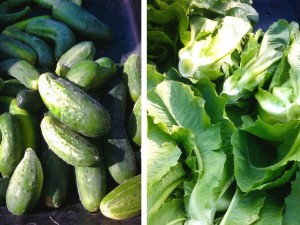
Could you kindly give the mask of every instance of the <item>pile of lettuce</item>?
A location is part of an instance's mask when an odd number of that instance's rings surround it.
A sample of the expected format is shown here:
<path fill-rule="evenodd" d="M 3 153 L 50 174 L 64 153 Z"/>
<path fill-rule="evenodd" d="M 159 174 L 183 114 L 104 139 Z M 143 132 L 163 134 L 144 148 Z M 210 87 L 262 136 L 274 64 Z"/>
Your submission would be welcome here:
<path fill-rule="evenodd" d="M 147 218 L 149 225 L 166 224 L 207 225 L 281 225 L 300 224 L 300 218 L 300 136 L 300 37 L 299 24 L 281 19 L 275 22 L 265 31 L 253 28 L 259 18 L 250 0 L 192 0 L 188 1 L 180 0 L 148 0 L 148 21 L 147 116 Z"/>

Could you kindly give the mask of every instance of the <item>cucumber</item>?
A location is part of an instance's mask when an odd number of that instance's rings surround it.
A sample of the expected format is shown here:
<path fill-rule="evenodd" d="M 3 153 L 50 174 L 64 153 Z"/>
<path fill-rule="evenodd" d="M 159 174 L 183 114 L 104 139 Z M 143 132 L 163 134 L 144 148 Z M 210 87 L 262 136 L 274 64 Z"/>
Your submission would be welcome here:
<path fill-rule="evenodd" d="M 0 114 L 7 112 L 9 112 L 10 105 L 12 101 L 15 98 L 8 96 L 0 96 Z"/>
<path fill-rule="evenodd" d="M 17 22 L 11 25 L 6 27 L 6 29 L 17 29 L 23 31 L 25 30 L 26 26 L 30 23 L 34 21 L 47 19 L 51 19 L 51 16 L 49 15 L 42 15 L 40 16 L 30 17 L 30 18 Z"/>
<path fill-rule="evenodd" d="M 130 179 L 119 185 L 106 195 L 101 202 L 100 206 L 100 210 L 104 216 L 117 220 L 128 219 L 141 214 L 141 175 L 137 175 Z"/>
<path fill-rule="evenodd" d="M 33 0 L 35 4 L 36 3 L 39 6 L 43 8 L 50 9 L 52 8 L 53 4 L 56 1 L 54 0 Z M 81 0 L 71 0 L 71 1 L 80 6 L 81 6 L 82 2 Z"/>
<path fill-rule="evenodd" d="M 38 80 L 40 75 L 38 71 L 30 64 L 27 61 L 18 59 L 5 59 L 7 60 L 0 61 L 0 72 L 4 75 L 8 75 L 18 79 L 25 86 L 30 89 L 37 90 L 38 88 Z"/>
<path fill-rule="evenodd" d="M 90 60 L 86 60 L 77 63 L 71 67 L 69 71 L 66 76 L 66 79 L 77 85 L 85 91 L 89 91 L 91 89 L 97 89 L 102 86 L 103 83 L 107 80 L 106 77 L 103 77 L 101 72 L 100 67 L 95 61 Z"/>
<path fill-rule="evenodd" d="M 4 205 L 5 203 L 6 194 L 9 181 L 9 178 L 0 178 L 0 205 Z"/>
<path fill-rule="evenodd" d="M 17 120 L 20 126 L 21 130 L 21 137 L 23 138 L 22 142 L 23 142 L 24 149 L 31 148 L 36 151 L 38 150 L 38 141 L 40 134 L 38 130 L 37 124 L 37 120 L 35 115 L 29 111 L 20 108 L 17 104 L 17 100 L 15 98 L 11 100 L 9 107 L 9 112 L 14 115 L 14 116 Z"/>
<path fill-rule="evenodd" d="M 94 43 L 90 41 L 84 41 L 75 45 L 62 55 L 60 59 L 58 60 L 56 68 L 55 73 L 60 76 L 65 77 L 68 72 L 73 65 L 81 61 L 88 60 L 93 60 L 94 57 L 96 53 L 96 47 Z"/>
<path fill-rule="evenodd" d="M 24 153 L 22 142 L 22 138 L 20 128 L 18 122 L 11 113 L 5 112 L 0 117 L 0 123 L 1 139 L 2 137 L 0 148 L 0 171 L 3 177 L 10 177 L 15 169 L 22 158 Z"/>
<path fill-rule="evenodd" d="M 59 157 L 67 163 L 76 167 L 92 166 L 99 162 L 99 154 L 97 149 L 92 143 L 75 132 L 63 124 L 52 116 L 47 115 L 42 119 L 41 126 L 42 134 L 46 142 L 51 150 Z"/>
<path fill-rule="evenodd" d="M 34 111 L 42 108 L 44 105 L 40 96 L 39 91 L 35 90 L 23 90 L 19 92 L 16 97 L 17 104 L 20 108 L 25 110 Z"/>
<path fill-rule="evenodd" d="M 31 3 L 33 1 L 31 0 L 7 0 L 5 1 L 0 3 L 0 14 L 10 13 L 8 12 L 10 12 L 12 8 L 18 7 L 22 5 L 27 5 Z"/>
<path fill-rule="evenodd" d="M 75 167 L 76 184 L 80 200 L 85 209 L 90 212 L 94 212 L 99 211 L 99 207 L 100 203 L 106 194 L 106 172 L 103 163 L 98 163 L 100 164 L 94 167 Z"/>
<path fill-rule="evenodd" d="M 0 14 L 0 24 L 5 24 L 12 23 L 24 17 L 29 14 L 29 13 L 31 10 L 32 9 L 28 6 L 25 7 L 25 8 L 17 12 L 12 13 Z"/>
<path fill-rule="evenodd" d="M 35 36 L 26 33 L 15 28 L 6 28 L 2 33 L 23 43 L 28 45 L 29 46 L 36 52 L 38 59 L 38 63 L 41 67 L 48 68 L 53 68 L 55 63 L 54 55 L 53 55 L 52 51 L 48 45 L 45 41 Z"/>
<path fill-rule="evenodd" d="M 124 103 L 126 99 L 126 86 L 120 79 L 119 82 L 115 84 L 103 98 L 103 104 L 107 109 L 111 117 L 111 122 L 110 129 L 107 135 L 105 135 L 104 154 L 105 162 L 110 174 L 115 181 L 120 184 L 126 180 L 136 175 L 136 163 L 133 150 L 128 138 L 126 132 L 124 125 L 124 116 L 125 110 Z"/>
<path fill-rule="evenodd" d="M 23 158 L 15 170 L 9 182 L 9 183 L 6 195 L 6 205 L 8 209 L 12 214 L 17 215 L 21 215 L 30 212 L 34 208 L 38 201 L 41 195 L 42 188 L 43 182 L 43 173 L 41 164 L 35 152 L 31 149 L 26 149 L 25 153 Z"/>
<path fill-rule="evenodd" d="M 86 38 L 97 41 L 110 41 L 112 38 L 112 32 L 109 26 L 108 26 L 98 19 L 93 15 L 83 8 L 77 5 L 71 1 L 65 0 L 56 0 L 53 5 L 52 9 L 52 13 L 55 19 L 63 22 Z"/>
<path fill-rule="evenodd" d="M 76 44 L 76 39 L 71 29 L 66 25 L 65 24 L 52 19 L 41 19 L 43 20 L 38 20 L 32 21 L 25 27 L 25 31 L 30 34 L 38 36 L 46 39 L 51 40 L 55 43 L 55 48 L 54 53 L 56 60 L 57 60 L 69 49 Z"/>
<path fill-rule="evenodd" d="M 40 76 L 38 86 L 39 84 L 39 92 L 44 103 L 51 113 L 63 123 L 73 130 L 87 137 L 97 137 L 105 134 L 109 130 L 110 124 L 110 117 L 106 109 L 102 105 L 76 86 L 70 82 L 54 75 L 50 73 L 45 73 Z"/>
<path fill-rule="evenodd" d="M 140 146 L 141 146 L 141 98 L 140 96 L 134 106 L 133 110 L 129 118 L 127 130 L 128 130 L 128 135 L 131 140 L 136 144 Z"/>
<path fill-rule="evenodd" d="M 4 81 L 4 85 L 1 93 L 3 96 L 7 96 L 16 97 L 19 92 L 24 90 L 28 90 L 28 88 L 24 85 L 17 79 L 9 79 Z"/>
<path fill-rule="evenodd" d="M 0 34 L 0 59 L 12 59 L 10 58 L 17 59 L 22 59 L 28 61 L 29 63 L 34 65 L 37 61 L 37 56 L 33 49 L 27 45 L 22 43 L 22 42 L 16 40 L 5 35 Z"/>
<path fill-rule="evenodd" d="M 131 98 L 134 102 L 136 102 L 141 94 L 141 59 L 139 55 L 135 54 L 131 54 L 126 60 L 124 64 L 123 73 L 123 79 L 126 84 L 127 84 Z"/>
<path fill-rule="evenodd" d="M 101 57 L 94 62 L 97 62 L 99 64 L 100 68 L 100 72 L 102 77 L 101 82 L 101 84 L 99 84 L 99 87 L 101 87 L 115 76 L 117 72 L 117 67 L 115 63 L 111 58 L 105 57 Z"/>
<path fill-rule="evenodd" d="M 44 179 L 43 190 L 42 197 L 43 195 L 43 200 L 46 206 L 52 208 L 57 208 L 64 204 L 66 200 L 68 195 L 68 191 L 72 169 L 72 168 L 61 159 L 51 150 L 49 148 L 47 144 L 43 143 L 42 165 L 44 174 Z"/>

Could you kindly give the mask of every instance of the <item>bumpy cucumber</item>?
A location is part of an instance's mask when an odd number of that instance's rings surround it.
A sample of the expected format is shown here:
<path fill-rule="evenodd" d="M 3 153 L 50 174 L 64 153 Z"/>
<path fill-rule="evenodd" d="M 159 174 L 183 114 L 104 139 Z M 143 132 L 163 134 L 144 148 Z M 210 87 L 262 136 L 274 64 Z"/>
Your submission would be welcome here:
<path fill-rule="evenodd" d="M 2 90 L 1 95 L 6 96 L 16 97 L 16 96 L 19 92 L 24 90 L 28 90 L 28 88 L 24 85 L 17 79 L 9 79 L 4 81 L 4 85 Z"/>
<path fill-rule="evenodd" d="M 4 75 L 8 75 L 18 79 L 21 83 L 25 85 L 27 88 L 37 90 L 38 88 L 38 80 L 40 75 L 38 71 L 30 64 L 27 61 L 18 59 L 5 59 L 7 60 L 0 61 L 0 72 Z"/>
<path fill-rule="evenodd" d="M 93 40 L 100 41 L 108 41 L 112 39 L 112 33 L 110 28 L 86 10 L 83 8 L 77 5 L 71 1 L 65 0 L 56 0 L 53 5 L 52 9 L 52 13 L 55 19 L 63 22 L 76 31 L 85 37 Z"/>
<path fill-rule="evenodd" d="M 32 111 L 40 109 L 43 107 L 43 103 L 40 96 L 38 91 L 36 90 L 21 90 L 16 96 L 17 105 L 22 109 Z"/>
<path fill-rule="evenodd" d="M 9 28 L 11 29 L 6 28 L 2 33 L 26 44 L 32 48 L 36 53 L 38 57 L 38 64 L 42 67 L 49 68 L 53 68 L 55 63 L 54 55 L 53 55 L 52 51 L 48 45 L 45 41 L 33 35 L 28 34 L 15 28 L 15 29 Z"/>
<path fill-rule="evenodd" d="M 33 0 L 37 5 L 43 8 L 51 9 L 55 0 Z M 71 0 L 71 1 L 80 6 L 81 6 L 82 2 L 81 0 Z"/>
<path fill-rule="evenodd" d="M 51 16 L 47 15 L 43 15 L 39 16 L 31 17 L 30 18 L 17 22 L 7 27 L 7 29 L 11 29 L 12 28 L 17 29 L 23 31 L 25 30 L 26 26 L 30 23 L 34 21 L 47 19 L 51 19 Z"/>
<path fill-rule="evenodd" d="M 7 189 L 9 181 L 9 178 L 0 178 L 0 205 L 6 204 L 5 203 L 5 201 Z"/>
<path fill-rule="evenodd" d="M 101 71 L 100 66 L 94 61 L 90 60 L 86 60 L 77 63 L 71 67 L 69 71 L 66 76 L 66 79 L 72 82 L 80 87 L 84 90 L 87 91 L 91 89 L 96 89 L 100 87 L 104 83 L 105 83 L 107 77 L 103 77 Z"/>
<path fill-rule="evenodd" d="M 21 109 L 17 104 L 17 100 L 15 98 L 11 100 L 9 108 L 9 112 L 14 115 L 14 116 L 17 120 L 20 126 L 21 130 L 21 135 L 24 148 L 24 149 L 31 148 L 36 151 L 38 150 L 37 144 L 38 142 L 39 134 L 37 124 L 36 116 L 29 111 Z"/>
<path fill-rule="evenodd" d="M 88 137 L 95 137 L 103 135 L 109 130 L 110 124 L 110 117 L 106 109 L 98 102 L 92 98 L 79 88 L 70 82 L 54 75 L 50 73 L 45 73 L 40 76 L 38 85 L 41 97 L 44 103 L 51 113 L 63 123 L 75 131 Z"/>
<path fill-rule="evenodd" d="M 58 75 L 64 77 L 73 65 L 81 61 L 88 60 L 93 60 L 94 57 L 96 53 L 96 47 L 94 43 L 90 41 L 84 41 L 75 45 L 62 55 L 60 59 L 58 60 L 55 72 Z"/>
<path fill-rule="evenodd" d="M 9 182 L 6 197 L 6 205 L 8 209 L 12 214 L 17 215 L 21 215 L 29 212 L 34 208 L 38 201 L 41 195 L 42 188 L 43 182 L 43 173 L 41 164 L 35 152 L 31 149 L 26 149 L 25 153 L 23 158 L 15 170 Z"/>
<path fill-rule="evenodd" d="M 130 96 L 135 103 L 141 94 L 141 57 L 135 54 L 131 54 L 126 60 L 124 64 L 123 74 L 123 78 L 125 82 L 128 85 Z"/>
<path fill-rule="evenodd" d="M 0 129 L 2 138 L 0 148 L 0 171 L 3 177 L 7 177 L 11 176 L 16 167 L 22 158 L 24 152 L 22 142 L 22 138 L 20 128 L 18 122 L 14 116 L 8 112 L 4 113 L 0 116 Z"/>
<path fill-rule="evenodd" d="M 76 44 L 76 40 L 74 35 L 71 29 L 66 25 L 65 24 L 52 19 L 48 19 L 44 20 L 36 20 L 31 22 L 26 26 L 25 31 L 30 34 L 34 35 L 51 40 L 55 43 L 55 52 L 54 54 L 57 61 L 68 49 L 69 49 L 74 45 Z"/>
<path fill-rule="evenodd" d="M 42 164 L 44 175 L 43 194 L 43 200 L 46 206 L 53 208 L 57 208 L 64 204 L 67 198 L 71 174 L 72 171 L 70 166 L 57 156 L 53 151 L 49 149 L 47 144 L 43 142 L 43 147 Z"/>
<path fill-rule="evenodd" d="M 27 61 L 32 64 L 35 64 L 37 61 L 37 56 L 33 49 L 27 45 L 22 43 L 22 42 L 16 40 L 5 35 L 0 34 L 0 59 L 22 59 Z"/>
<path fill-rule="evenodd" d="M 46 115 L 42 120 L 41 125 L 42 134 L 46 142 L 51 150 L 64 161 L 69 164 L 77 167 L 92 166 L 99 162 L 99 154 L 97 149 L 92 143 L 75 132 L 50 115 Z"/>
<path fill-rule="evenodd" d="M 106 174 L 104 165 L 102 163 L 98 163 L 100 164 L 94 167 L 75 167 L 75 172 L 77 188 L 80 200 L 85 209 L 89 211 L 90 212 L 95 212 L 99 210 L 99 206 L 102 200 L 106 194 Z"/>
<path fill-rule="evenodd" d="M 140 215 L 141 211 L 141 175 L 137 175 L 121 184 L 114 189 L 105 196 L 100 205 L 100 209 L 103 215 L 112 219 L 121 220 L 131 218 Z"/>
<path fill-rule="evenodd" d="M 104 96 L 103 103 L 107 109 L 111 117 L 111 128 L 108 133 L 105 137 L 105 148 L 104 152 L 105 162 L 108 168 L 110 174 L 113 178 L 119 184 L 132 177 L 136 175 L 136 163 L 132 147 L 127 136 L 126 131 L 124 127 L 124 110 L 125 112 L 124 102 L 126 99 L 126 86 L 123 82 L 119 80 L 119 82 L 112 87 L 108 93 Z"/>
<path fill-rule="evenodd" d="M 131 140 L 138 145 L 141 146 L 141 98 L 140 96 L 134 106 L 133 110 L 129 118 L 128 127 L 128 135 Z"/>
<path fill-rule="evenodd" d="M 32 9 L 28 6 L 25 7 L 25 8 L 17 12 L 12 13 L 0 14 L 0 24 L 5 24 L 12 23 L 26 16 L 31 10 Z"/>

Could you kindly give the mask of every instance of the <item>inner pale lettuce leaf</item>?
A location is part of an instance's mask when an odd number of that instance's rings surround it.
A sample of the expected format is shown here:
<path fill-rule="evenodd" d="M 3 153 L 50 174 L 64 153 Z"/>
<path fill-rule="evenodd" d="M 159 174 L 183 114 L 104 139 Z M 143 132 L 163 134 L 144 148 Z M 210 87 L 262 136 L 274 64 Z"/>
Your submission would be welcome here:
<path fill-rule="evenodd" d="M 252 28 L 250 23 L 244 19 L 228 16 L 226 16 L 217 22 L 201 17 L 193 17 L 190 22 L 191 39 L 187 45 L 179 51 L 179 62 L 178 66 L 180 74 L 184 77 L 191 79 L 195 83 L 203 77 L 207 77 L 211 80 L 215 80 L 224 74 L 221 71 L 221 65 L 225 63 L 229 64 L 233 64 L 231 58 L 231 53 L 240 47 L 242 40 Z"/>

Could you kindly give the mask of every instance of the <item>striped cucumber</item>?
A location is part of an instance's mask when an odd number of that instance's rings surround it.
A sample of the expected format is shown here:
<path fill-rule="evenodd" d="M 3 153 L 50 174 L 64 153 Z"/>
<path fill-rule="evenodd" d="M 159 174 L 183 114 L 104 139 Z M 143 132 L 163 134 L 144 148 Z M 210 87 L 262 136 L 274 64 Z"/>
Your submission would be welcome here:
<path fill-rule="evenodd" d="M 88 60 L 93 60 L 96 53 L 96 47 L 94 43 L 90 41 L 84 41 L 75 45 L 71 48 L 65 53 L 64 53 L 58 61 L 56 66 L 55 73 L 60 76 L 65 77 L 68 72 L 73 65 L 81 61 Z"/>
<path fill-rule="evenodd" d="M 38 63 L 41 67 L 48 68 L 53 68 L 55 63 L 54 55 L 53 54 L 51 49 L 45 41 L 33 35 L 27 34 L 27 33 L 20 30 L 11 28 L 6 28 L 2 33 L 25 44 L 26 44 L 32 48 L 36 53 L 38 57 Z"/>
<path fill-rule="evenodd" d="M 95 137 L 103 135 L 109 130 L 110 124 L 110 117 L 106 109 L 98 102 L 92 98 L 79 88 L 70 82 L 54 75 L 50 73 L 45 73 L 40 76 L 38 85 L 41 97 L 44 103 L 51 113 L 63 123 L 73 130 L 87 137 Z"/>
<path fill-rule="evenodd" d="M 8 209 L 12 214 L 17 215 L 21 215 L 30 212 L 34 208 L 38 201 L 41 195 L 42 188 L 43 182 L 43 173 L 41 164 L 35 152 L 31 149 L 26 149 L 25 153 L 23 158 L 15 170 L 9 182 L 9 183 L 6 195 L 6 205 Z"/>
<path fill-rule="evenodd" d="M 101 202 L 100 206 L 100 210 L 104 216 L 117 220 L 121 220 L 128 219 L 141 214 L 141 175 L 137 175 L 119 185 L 106 195 Z"/>
<path fill-rule="evenodd" d="M 2 137 L 0 148 L 0 171 L 3 177 L 10 177 L 15 169 L 22 158 L 24 153 L 22 142 L 22 138 L 20 128 L 18 122 L 14 116 L 7 112 L 0 115 L 0 123 L 1 139 Z"/>
<path fill-rule="evenodd" d="M 27 61 L 31 64 L 35 64 L 37 61 L 37 56 L 35 52 L 32 48 L 25 44 L 12 38 L 2 34 L 0 34 L 0 59 L 22 59 Z"/>
<path fill-rule="evenodd" d="M 71 1 L 65 0 L 56 0 L 53 5 L 52 9 L 52 13 L 55 19 L 63 22 L 86 38 L 93 40 L 100 41 L 110 41 L 112 38 L 112 32 L 109 26 L 108 26 L 98 19 L 93 15 L 83 8 L 77 5 Z"/>
<path fill-rule="evenodd" d="M 31 65 L 27 61 L 18 59 L 5 59 L 7 60 L 0 61 L 0 72 L 4 75 L 8 75 L 18 79 L 25 86 L 30 89 L 37 90 L 38 88 L 38 80 L 40 75 L 36 68 Z"/>
<path fill-rule="evenodd" d="M 104 151 L 105 162 L 110 174 L 117 183 L 121 184 L 126 180 L 136 175 L 136 163 L 133 150 L 128 138 L 126 132 L 124 125 L 124 120 L 126 95 L 126 86 L 120 79 L 119 82 L 114 85 L 103 98 L 103 104 L 107 109 L 111 117 L 111 128 L 108 133 L 105 137 L 105 147 Z"/>
<path fill-rule="evenodd" d="M 55 49 L 54 54 L 57 61 L 68 49 L 69 49 L 76 44 L 76 39 L 71 29 L 66 25 L 65 24 L 52 19 L 41 19 L 43 20 L 38 20 L 32 21 L 25 27 L 25 31 L 30 34 L 38 36 L 46 39 L 51 40 L 55 43 Z"/>
<path fill-rule="evenodd" d="M 44 203 L 51 208 L 57 208 L 64 204 L 66 200 L 68 195 L 68 191 L 72 169 L 72 168 L 61 159 L 50 149 L 46 143 L 43 143 L 42 165 L 44 174 L 43 194 L 42 194 Z"/>
<path fill-rule="evenodd" d="M 59 157 L 67 163 L 76 167 L 92 166 L 99 162 L 99 154 L 97 149 L 92 143 L 75 132 L 63 124 L 57 119 L 50 115 L 46 115 L 42 120 L 41 125 L 42 134 L 46 142 L 51 150 Z"/>

